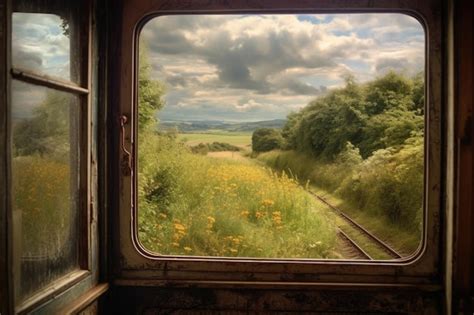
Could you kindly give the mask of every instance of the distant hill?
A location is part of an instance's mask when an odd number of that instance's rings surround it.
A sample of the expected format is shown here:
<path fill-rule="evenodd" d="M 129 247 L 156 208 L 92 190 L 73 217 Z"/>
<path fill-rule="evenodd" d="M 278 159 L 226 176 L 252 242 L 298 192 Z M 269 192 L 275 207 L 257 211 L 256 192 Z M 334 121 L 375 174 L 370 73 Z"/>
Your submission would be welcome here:
<path fill-rule="evenodd" d="M 262 121 L 252 122 L 235 122 L 213 121 L 160 121 L 159 126 L 159 130 L 167 130 L 177 128 L 179 132 L 185 133 L 196 132 L 201 132 L 211 130 L 222 130 L 232 132 L 252 132 L 259 128 L 272 128 L 281 129 L 285 125 L 286 121 L 285 119 L 277 119 L 273 120 Z"/>

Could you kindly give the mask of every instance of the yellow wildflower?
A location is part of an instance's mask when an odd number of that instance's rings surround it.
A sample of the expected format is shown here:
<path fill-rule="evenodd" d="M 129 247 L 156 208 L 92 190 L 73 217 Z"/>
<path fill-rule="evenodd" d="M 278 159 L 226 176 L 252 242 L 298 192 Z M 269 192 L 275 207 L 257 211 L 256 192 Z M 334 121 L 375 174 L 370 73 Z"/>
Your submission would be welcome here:
<path fill-rule="evenodd" d="M 249 211 L 247 210 L 243 210 L 240 214 L 241 217 L 248 218 L 249 214 Z"/>
<path fill-rule="evenodd" d="M 272 218 L 274 225 L 278 226 L 282 224 L 281 212 L 279 211 L 274 211 L 276 212 L 272 212 Z"/>
<path fill-rule="evenodd" d="M 274 205 L 274 201 L 270 199 L 265 199 L 262 201 L 262 205 L 265 206 L 270 206 Z"/>
<path fill-rule="evenodd" d="M 208 216 L 207 219 L 207 228 L 208 230 L 212 229 L 214 224 L 216 220 L 214 217 L 210 216 Z"/>
<path fill-rule="evenodd" d="M 265 214 L 265 213 L 258 211 L 257 211 L 255 215 L 256 218 L 258 219 L 262 218 Z"/>

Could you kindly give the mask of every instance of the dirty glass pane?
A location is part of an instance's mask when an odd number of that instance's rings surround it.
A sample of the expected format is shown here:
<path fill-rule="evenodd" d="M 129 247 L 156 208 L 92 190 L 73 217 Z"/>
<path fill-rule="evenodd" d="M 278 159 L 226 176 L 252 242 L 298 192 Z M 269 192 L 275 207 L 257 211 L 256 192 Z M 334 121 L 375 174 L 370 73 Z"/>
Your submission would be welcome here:
<path fill-rule="evenodd" d="M 81 52 L 79 27 L 77 19 L 79 12 L 78 7 L 81 1 L 68 3 L 68 1 L 47 1 L 31 0 L 27 1 L 14 1 L 14 12 L 12 18 L 12 65 L 16 67 L 80 84 L 80 66 Z"/>
<path fill-rule="evenodd" d="M 17 302 L 20 302 L 55 280 L 71 271 L 79 268 L 78 260 L 79 168 L 79 96 L 16 81 L 12 81 L 12 196 L 14 240 L 14 264 Z"/>
<path fill-rule="evenodd" d="M 425 34 L 422 25 L 407 14 L 364 14 L 224 15 L 162 16 L 151 19 L 141 32 L 139 45 L 138 150 L 138 237 L 147 249 L 161 255 L 181 255 L 274 258 L 396 260 L 416 252 L 422 239 L 423 225 L 425 70 Z"/>

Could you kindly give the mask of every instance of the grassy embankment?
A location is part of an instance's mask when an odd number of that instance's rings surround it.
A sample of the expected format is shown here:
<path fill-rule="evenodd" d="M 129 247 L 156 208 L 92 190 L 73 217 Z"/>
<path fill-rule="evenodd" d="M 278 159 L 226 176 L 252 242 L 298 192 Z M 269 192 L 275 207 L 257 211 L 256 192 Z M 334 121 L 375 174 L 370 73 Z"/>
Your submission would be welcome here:
<path fill-rule="evenodd" d="M 412 211 L 416 207 L 421 208 L 421 198 L 422 194 L 418 191 L 413 191 L 413 187 L 422 187 L 422 183 L 413 183 L 406 180 L 414 171 L 406 166 L 411 164 L 399 158 L 399 156 L 407 156 L 412 157 L 420 152 L 414 152 L 412 147 L 409 154 L 402 149 L 390 159 L 386 159 L 391 163 L 382 163 L 383 160 L 366 160 L 359 165 L 350 168 L 342 163 L 328 163 L 317 160 L 303 154 L 292 151 L 274 151 L 260 154 L 257 159 L 278 170 L 283 170 L 296 176 L 303 181 L 310 181 L 310 186 L 313 191 L 344 211 L 354 219 L 376 235 L 390 244 L 397 250 L 405 254 L 410 254 L 416 251 L 420 242 L 421 234 L 418 227 L 414 226 L 409 227 L 394 223 L 384 212 L 383 204 L 386 203 L 393 207 L 393 203 L 399 203 L 400 211 Z M 418 204 L 416 204 L 417 196 L 419 197 Z M 392 162 L 397 159 L 397 163 Z M 399 182 L 394 182 L 396 178 Z M 422 215 L 420 210 L 418 215 Z M 361 208 L 362 203 L 365 207 Z"/>
<path fill-rule="evenodd" d="M 204 156 L 190 153 L 189 149 L 175 140 L 162 136 L 148 135 L 139 145 L 139 237 L 144 246 L 150 250 L 163 254 L 248 257 L 297 258 L 335 258 L 340 257 L 334 251 L 336 239 L 334 216 L 328 213 L 323 206 L 317 202 L 293 179 L 285 175 L 281 176 L 250 161 L 235 161 Z M 202 136 L 197 142 L 203 142 Z M 217 141 L 224 141 L 221 137 Z"/>

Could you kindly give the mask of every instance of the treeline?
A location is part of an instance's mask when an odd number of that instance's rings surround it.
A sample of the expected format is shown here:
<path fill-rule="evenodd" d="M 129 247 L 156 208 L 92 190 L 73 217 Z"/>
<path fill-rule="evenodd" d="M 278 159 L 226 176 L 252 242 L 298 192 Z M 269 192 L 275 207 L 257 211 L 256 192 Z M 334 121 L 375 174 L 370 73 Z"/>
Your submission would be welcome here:
<path fill-rule="evenodd" d="M 237 146 L 228 143 L 218 142 L 213 142 L 211 143 L 199 143 L 198 145 L 192 146 L 190 148 L 191 152 L 193 153 L 205 155 L 209 152 L 217 152 L 230 151 L 234 152 L 241 151 L 241 148 Z"/>
<path fill-rule="evenodd" d="M 345 149 L 347 141 L 358 148 L 362 157 L 367 159 L 375 150 L 403 145 L 406 139 L 411 137 L 422 136 L 424 123 L 424 87 L 422 74 L 410 78 L 394 72 L 390 72 L 384 76 L 366 84 L 357 84 L 352 77 L 346 79 L 346 84 L 344 88 L 332 91 L 326 96 L 315 100 L 299 112 L 290 114 L 287 123 L 281 132 L 286 141 L 286 148 L 309 153 L 316 157 L 332 160 Z"/>
<path fill-rule="evenodd" d="M 383 216 L 393 223 L 415 231 L 419 230 L 421 219 L 423 188 L 424 83 L 422 73 L 410 78 L 390 71 L 384 76 L 364 84 L 359 84 L 351 77 L 347 78 L 345 87 L 331 91 L 326 96 L 318 98 L 298 112 L 290 114 L 281 134 L 283 140 L 280 148 L 288 152 L 273 153 L 265 154 L 259 157 L 276 168 L 290 170 L 302 179 L 308 179 L 314 184 L 337 194 L 356 208 Z"/>

